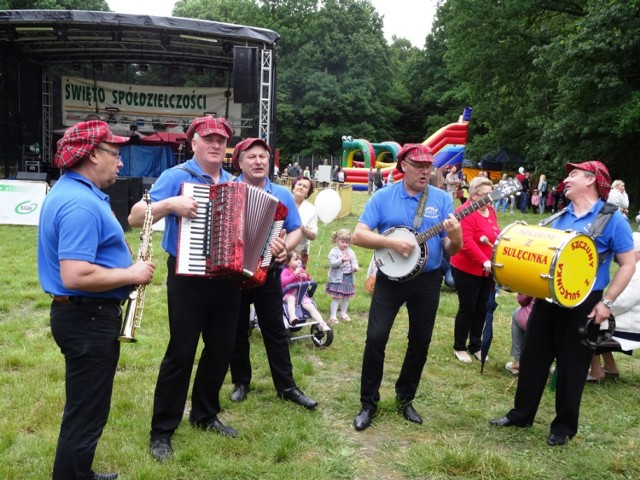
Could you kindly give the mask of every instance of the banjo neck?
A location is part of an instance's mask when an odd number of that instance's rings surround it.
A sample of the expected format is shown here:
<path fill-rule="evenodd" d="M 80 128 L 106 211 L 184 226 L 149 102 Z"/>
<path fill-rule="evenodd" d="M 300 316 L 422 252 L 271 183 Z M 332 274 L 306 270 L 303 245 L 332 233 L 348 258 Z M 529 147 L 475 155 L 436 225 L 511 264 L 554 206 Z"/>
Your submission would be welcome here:
<path fill-rule="evenodd" d="M 476 202 L 473 202 L 464 208 L 455 213 L 454 216 L 458 221 L 483 207 L 492 203 L 494 198 L 489 194 Z M 444 228 L 444 222 L 440 222 L 421 233 L 416 235 L 416 240 L 419 245 L 423 245 L 426 241 L 440 233 Z"/>
<path fill-rule="evenodd" d="M 428 257 L 428 252 L 426 241 L 444 230 L 444 220 L 419 234 L 409 227 L 393 227 L 381 234 L 407 240 L 417 243 L 408 257 L 404 257 L 391 248 L 381 248 L 374 251 L 375 262 L 380 271 L 391 280 L 398 281 L 405 281 L 413 278 L 421 272 L 425 265 Z M 492 202 L 519 191 L 522 187 L 517 180 L 509 180 L 501 187 L 488 194 L 478 201 L 470 203 L 454 214 L 454 218 L 460 220 Z"/>

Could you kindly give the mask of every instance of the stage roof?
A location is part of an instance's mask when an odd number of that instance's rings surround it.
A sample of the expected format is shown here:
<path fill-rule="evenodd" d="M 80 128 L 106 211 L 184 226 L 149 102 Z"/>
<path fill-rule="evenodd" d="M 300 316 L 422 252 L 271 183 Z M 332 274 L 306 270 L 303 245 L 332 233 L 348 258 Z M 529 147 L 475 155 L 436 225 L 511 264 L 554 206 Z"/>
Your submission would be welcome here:
<path fill-rule="evenodd" d="M 233 46 L 267 46 L 275 44 L 279 38 L 279 33 L 268 29 L 186 18 L 123 14 L 107 12 L 68 10 L 0 10 L 0 44 L 26 59 L 34 60 L 42 64 L 59 64 L 95 62 L 110 63 L 164 64 L 216 68 L 233 67 Z"/>

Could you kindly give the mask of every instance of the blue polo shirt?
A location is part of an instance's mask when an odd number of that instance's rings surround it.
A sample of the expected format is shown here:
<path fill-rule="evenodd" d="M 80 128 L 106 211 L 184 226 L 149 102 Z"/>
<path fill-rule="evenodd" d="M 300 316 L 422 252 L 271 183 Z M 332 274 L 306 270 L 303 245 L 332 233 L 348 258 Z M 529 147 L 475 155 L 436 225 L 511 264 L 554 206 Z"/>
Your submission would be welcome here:
<path fill-rule="evenodd" d="M 421 194 L 411 195 L 407 192 L 404 186 L 404 181 L 400 181 L 382 189 L 377 190 L 365 206 L 359 221 L 371 229 L 382 233 L 391 228 L 403 226 L 413 229 L 413 223 L 419 204 Z M 422 225 L 416 230 L 421 233 L 446 219 L 450 213 L 454 212 L 452 201 L 447 193 L 429 184 L 427 202 L 423 217 Z M 444 230 L 437 235 L 427 240 L 428 256 L 424 271 L 429 272 L 440 268 L 442 257 L 442 239 L 446 237 Z"/>
<path fill-rule="evenodd" d="M 204 184 L 205 182 L 182 169 L 182 166 L 206 178 L 211 178 L 211 183 L 215 183 L 211 177 L 205 173 L 196 160 L 193 158 L 183 164 L 173 167 L 163 172 L 154 184 L 149 193 L 152 203 L 180 195 L 183 182 Z M 172 213 L 165 217 L 165 228 L 163 236 L 162 245 L 163 249 L 170 255 L 177 256 L 178 226 L 178 216 Z M 221 170 L 219 183 L 224 183 L 232 178 L 231 174 L 222 169 Z"/>
<path fill-rule="evenodd" d="M 291 232 L 302 227 L 302 222 L 295 201 L 291 192 L 286 188 L 273 183 L 266 179 L 266 183 L 263 189 L 278 198 L 278 200 L 286 206 L 288 210 L 287 216 L 284 221 L 283 228 L 286 232 Z M 242 173 L 236 181 L 244 182 Z"/>
<path fill-rule="evenodd" d="M 128 268 L 132 263 L 132 257 L 121 226 L 112 212 L 108 196 L 87 179 L 75 172 L 67 171 L 54 186 L 45 198 L 41 210 L 38 234 L 38 271 L 40 282 L 44 291 L 53 295 L 75 295 L 123 299 L 128 296 L 131 287 L 122 287 L 103 292 L 87 292 L 65 288 L 60 277 L 60 260 L 77 260 L 84 261 L 107 268 Z"/>
<path fill-rule="evenodd" d="M 594 291 L 603 290 L 610 283 L 610 266 L 614 254 L 625 253 L 633 250 L 634 246 L 631 228 L 628 221 L 619 211 L 615 211 L 602 233 L 595 240 L 598 253 L 607 252 L 606 259 L 598 266 L 595 283 L 593 287 Z M 553 229 L 566 230 L 570 229 L 580 233 L 589 234 L 589 230 L 599 211 L 605 205 L 600 198 L 586 214 L 579 218 L 576 216 L 572 202 L 568 206 L 566 212 L 553 222 Z"/>

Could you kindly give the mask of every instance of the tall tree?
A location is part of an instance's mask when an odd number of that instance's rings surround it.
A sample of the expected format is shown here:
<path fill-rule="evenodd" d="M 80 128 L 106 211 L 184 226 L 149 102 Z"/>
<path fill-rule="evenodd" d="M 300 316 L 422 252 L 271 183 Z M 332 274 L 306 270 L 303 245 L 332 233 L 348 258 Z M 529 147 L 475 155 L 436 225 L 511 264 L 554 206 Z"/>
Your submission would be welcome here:
<path fill-rule="evenodd" d="M 306 30 L 306 36 L 299 39 L 295 54 L 291 52 L 282 59 L 279 80 L 279 90 L 292 105 L 292 117 L 288 125 L 279 124 L 285 140 L 298 145 L 303 155 L 321 151 L 339 153 L 342 135 L 348 134 L 355 138 L 366 138 L 378 141 L 390 139 L 392 122 L 396 113 L 390 106 L 388 100 L 393 82 L 393 76 L 387 46 L 382 33 L 381 19 L 368 1 L 340 0 L 328 0 L 313 18 Z"/>
<path fill-rule="evenodd" d="M 447 50 L 444 57 L 453 86 L 451 94 L 468 99 L 474 108 L 474 117 L 477 128 L 486 134 L 474 137 L 468 148 L 470 157 L 479 158 L 488 151 L 501 148 L 511 151 L 523 151 L 540 136 L 528 122 L 530 116 L 528 95 L 535 95 L 528 87 L 532 86 L 533 60 L 530 47 L 547 43 L 549 32 L 546 24 L 535 23 L 535 15 L 540 13 L 535 4 L 540 2 L 524 0 L 509 0 L 502 2 L 487 2 L 479 0 L 449 0 L 439 11 L 439 22 L 446 40 Z"/>
<path fill-rule="evenodd" d="M 393 123 L 398 114 L 391 101 L 394 73 L 391 67 L 389 49 L 382 32 L 382 20 L 368 0 L 266 0 L 255 4 L 252 10 L 250 0 L 180 0 L 173 13 L 235 23 L 241 23 L 273 29 L 281 35 L 277 50 L 277 109 L 278 143 L 285 159 L 296 153 L 303 155 L 341 153 L 341 136 L 348 134 L 355 137 L 385 140 L 394 136 Z"/>
<path fill-rule="evenodd" d="M 531 165 L 557 179 L 564 174 L 563 164 L 568 161 L 581 161 L 598 157 L 608 165 L 613 175 L 626 173 L 628 185 L 639 178 L 635 152 L 628 147 L 638 135 L 640 71 L 640 3 L 636 1 L 563 0 L 551 2 L 547 0 L 507 0 L 497 3 L 478 0 L 447 0 L 438 11 L 439 27 L 446 43 L 445 63 L 452 86 L 447 95 L 466 96 L 473 105 L 476 133 L 467 151 L 476 157 L 501 148 L 523 155 Z"/>
<path fill-rule="evenodd" d="M 259 7 L 254 0 L 179 0 L 175 5 L 172 13 L 176 16 L 187 18 L 194 18 L 229 23 L 265 27 L 268 22 L 261 19 Z"/>
<path fill-rule="evenodd" d="M 579 17 L 571 30 L 537 52 L 539 64 L 544 66 L 551 77 L 557 79 L 557 92 L 553 100 L 553 108 L 547 117 L 542 119 L 541 154 L 557 165 L 569 160 L 578 161 L 596 157 L 605 161 L 615 176 L 626 176 L 628 184 L 636 184 L 640 171 L 635 150 L 629 147 L 635 144 L 640 133 L 640 2 L 614 1 L 609 2 L 590 2 L 584 15 Z"/>

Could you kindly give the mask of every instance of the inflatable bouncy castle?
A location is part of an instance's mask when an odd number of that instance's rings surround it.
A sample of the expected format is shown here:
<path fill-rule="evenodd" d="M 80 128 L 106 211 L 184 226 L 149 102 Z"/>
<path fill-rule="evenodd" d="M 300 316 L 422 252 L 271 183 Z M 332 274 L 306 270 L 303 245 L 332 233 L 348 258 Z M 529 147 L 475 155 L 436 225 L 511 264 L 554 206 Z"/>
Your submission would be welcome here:
<path fill-rule="evenodd" d="M 349 137 L 342 137 L 343 143 L 342 167 L 345 173 L 345 183 L 352 185 L 354 190 L 367 190 L 369 167 L 376 169 L 380 165 L 385 180 L 391 171 L 394 181 L 401 179 L 403 174 L 396 170 L 397 153 L 400 151 L 401 147 L 398 143 L 390 141 L 379 143 L 372 143 L 364 139 L 353 139 Z M 466 106 L 457 123 L 452 123 L 441 128 L 422 142 L 431 148 L 435 157 L 435 166 L 441 169 L 457 166 L 460 172 L 468 135 L 468 125 L 471 118 L 472 108 Z"/>

